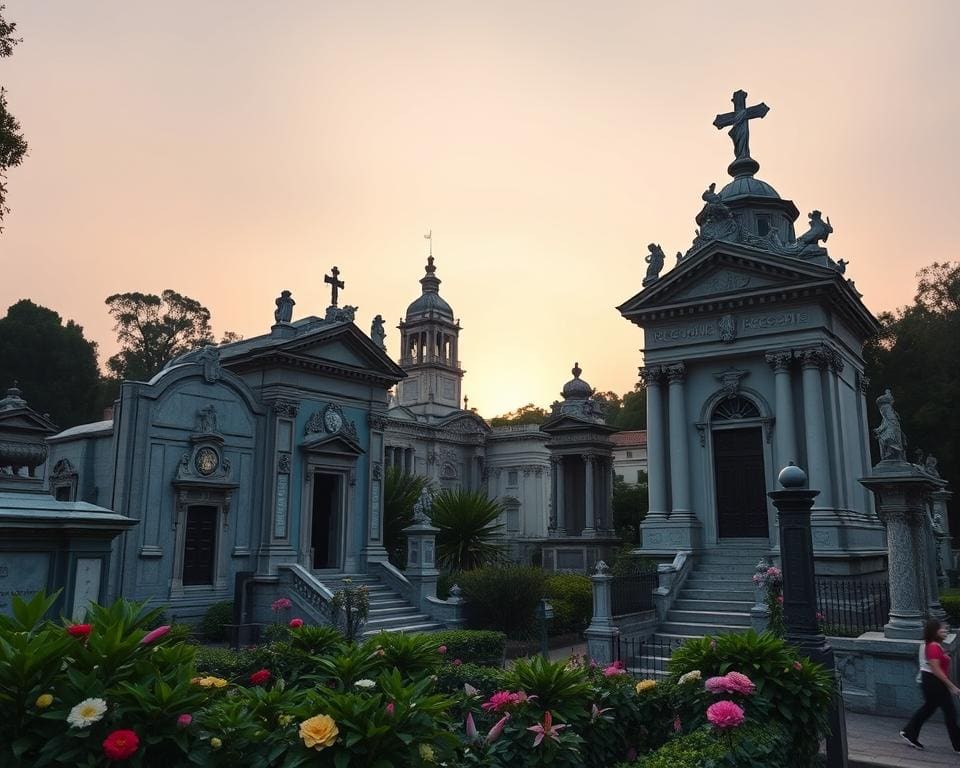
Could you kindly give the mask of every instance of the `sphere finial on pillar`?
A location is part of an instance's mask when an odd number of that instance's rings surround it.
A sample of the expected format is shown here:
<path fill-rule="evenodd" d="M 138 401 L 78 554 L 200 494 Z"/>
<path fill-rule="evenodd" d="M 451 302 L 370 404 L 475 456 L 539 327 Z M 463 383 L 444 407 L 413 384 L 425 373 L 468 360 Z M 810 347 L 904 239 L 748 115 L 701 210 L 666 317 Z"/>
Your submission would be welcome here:
<path fill-rule="evenodd" d="M 782 469 L 778 475 L 778 483 L 784 488 L 789 489 L 804 488 L 807 484 L 807 476 L 805 472 L 791 461 L 788 465 Z"/>

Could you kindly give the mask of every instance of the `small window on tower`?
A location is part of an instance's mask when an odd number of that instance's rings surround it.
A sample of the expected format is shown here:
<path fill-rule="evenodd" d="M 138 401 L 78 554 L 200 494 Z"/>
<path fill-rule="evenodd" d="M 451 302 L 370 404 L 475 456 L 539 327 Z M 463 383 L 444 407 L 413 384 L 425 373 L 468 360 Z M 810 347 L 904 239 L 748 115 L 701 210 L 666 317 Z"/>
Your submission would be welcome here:
<path fill-rule="evenodd" d="M 629 458 L 633 458 L 633 452 L 631 451 L 626 451 L 626 458 L 631 459 Z"/>
<path fill-rule="evenodd" d="M 516 486 L 518 483 L 518 473 L 515 469 L 508 472 L 508 482 L 507 480 L 509 486 Z"/>
<path fill-rule="evenodd" d="M 770 230 L 771 224 L 769 215 L 757 215 L 757 227 L 758 235 L 762 237 L 766 235 Z"/>

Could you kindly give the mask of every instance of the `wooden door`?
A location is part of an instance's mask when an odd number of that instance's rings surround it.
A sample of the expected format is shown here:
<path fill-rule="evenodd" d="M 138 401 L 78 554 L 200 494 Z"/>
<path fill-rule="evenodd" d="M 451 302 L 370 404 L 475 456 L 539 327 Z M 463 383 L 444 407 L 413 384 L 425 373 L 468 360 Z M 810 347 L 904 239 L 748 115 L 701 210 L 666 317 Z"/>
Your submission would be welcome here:
<path fill-rule="evenodd" d="M 718 534 L 720 538 L 765 538 L 769 537 L 761 428 L 718 430 L 713 433 L 713 444 Z"/>
<path fill-rule="evenodd" d="M 212 506 L 190 506 L 187 512 L 182 585 L 211 585 L 213 581 L 216 552 L 216 532 L 217 508 Z"/>

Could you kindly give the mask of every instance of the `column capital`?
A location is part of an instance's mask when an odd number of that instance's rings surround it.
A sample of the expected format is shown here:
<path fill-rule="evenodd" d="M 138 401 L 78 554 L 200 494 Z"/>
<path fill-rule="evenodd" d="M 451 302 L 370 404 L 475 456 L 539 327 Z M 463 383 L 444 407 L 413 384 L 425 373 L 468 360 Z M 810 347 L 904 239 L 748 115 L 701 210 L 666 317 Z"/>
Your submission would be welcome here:
<path fill-rule="evenodd" d="M 836 350 L 828 347 L 825 351 L 828 357 L 827 363 L 830 370 L 839 373 L 843 371 L 845 364 L 841 354 Z"/>
<path fill-rule="evenodd" d="M 870 377 L 866 376 L 863 372 L 857 371 L 856 374 L 856 382 L 858 390 L 863 394 L 866 395 L 870 385 L 871 381 Z"/>
<path fill-rule="evenodd" d="M 778 350 L 770 351 L 765 354 L 766 363 L 776 372 L 788 371 L 794 358 L 794 354 L 793 350 Z"/>
<path fill-rule="evenodd" d="M 299 409 L 299 402 L 288 399 L 278 399 L 271 402 L 271 407 L 276 417 L 293 418 L 297 416 Z"/>
<path fill-rule="evenodd" d="M 813 368 L 822 369 L 826 367 L 830 361 L 830 350 L 821 346 L 797 350 L 795 354 L 797 358 L 801 361 L 802 368 L 809 369 Z"/>
<path fill-rule="evenodd" d="M 582 459 L 588 466 L 594 463 L 598 459 L 599 458 L 592 454 L 587 453 L 582 455 Z"/>
<path fill-rule="evenodd" d="M 684 382 L 686 374 L 686 366 L 682 361 L 664 366 L 665 372 L 670 384 L 677 384 Z"/>
<path fill-rule="evenodd" d="M 638 369 L 640 377 L 646 386 L 657 385 L 663 382 L 665 374 L 663 366 L 654 365 L 652 366 L 645 366 Z"/>
<path fill-rule="evenodd" d="M 554 469 L 555 469 L 561 460 L 561 456 L 551 455 L 549 458 L 550 463 Z"/>

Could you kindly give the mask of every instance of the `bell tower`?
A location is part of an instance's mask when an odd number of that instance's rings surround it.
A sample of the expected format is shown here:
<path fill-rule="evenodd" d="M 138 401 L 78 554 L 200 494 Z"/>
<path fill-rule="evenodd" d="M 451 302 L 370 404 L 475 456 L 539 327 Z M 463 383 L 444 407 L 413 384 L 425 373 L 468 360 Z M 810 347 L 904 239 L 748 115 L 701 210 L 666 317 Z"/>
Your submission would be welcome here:
<path fill-rule="evenodd" d="M 397 328 L 401 331 L 401 357 L 399 362 L 409 376 L 399 384 L 398 401 L 400 405 L 430 415 L 443 417 L 460 408 L 463 371 L 458 358 L 459 320 L 455 320 L 451 307 L 439 294 L 440 279 L 436 275 L 432 251 L 427 260 L 424 276 L 420 280 L 423 294 L 407 307 L 406 315 Z"/>

